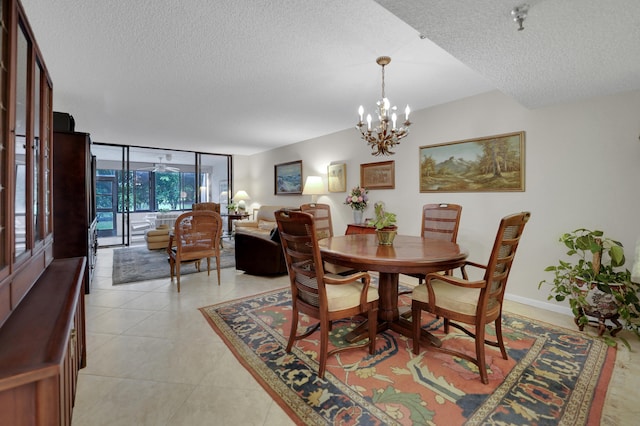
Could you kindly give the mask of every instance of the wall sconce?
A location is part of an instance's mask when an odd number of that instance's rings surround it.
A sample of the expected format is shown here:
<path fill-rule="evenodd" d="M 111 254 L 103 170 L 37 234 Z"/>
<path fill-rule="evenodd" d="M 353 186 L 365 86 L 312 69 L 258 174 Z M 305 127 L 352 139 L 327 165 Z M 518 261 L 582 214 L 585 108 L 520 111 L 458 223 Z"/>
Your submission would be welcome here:
<path fill-rule="evenodd" d="M 324 185 L 321 176 L 307 176 L 304 187 L 302 193 L 304 195 L 311 195 L 312 197 L 311 203 L 315 203 L 317 200 L 317 195 L 321 195 L 325 193 Z"/>

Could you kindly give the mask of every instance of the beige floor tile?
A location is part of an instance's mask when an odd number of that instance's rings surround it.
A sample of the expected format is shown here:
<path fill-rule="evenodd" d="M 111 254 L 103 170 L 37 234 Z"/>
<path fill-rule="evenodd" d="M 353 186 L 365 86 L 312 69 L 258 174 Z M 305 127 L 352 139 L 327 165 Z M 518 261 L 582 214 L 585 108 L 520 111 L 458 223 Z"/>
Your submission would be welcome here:
<path fill-rule="evenodd" d="M 73 426 L 152 426 L 176 424 L 169 421 L 174 414 L 185 402 L 193 392 L 194 386 L 180 384 L 85 375 L 80 375 L 77 392 L 76 407 L 73 414 Z"/>
<path fill-rule="evenodd" d="M 112 334 L 120 334 L 136 325 L 153 314 L 153 311 L 136 310 L 128 309 L 112 309 L 109 313 L 98 317 L 93 321 L 87 321 L 86 328 L 88 332 Z"/>
<path fill-rule="evenodd" d="M 271 406 L 274 402 L 266 393 L 260 390 L 248 390 L 214 386 L 198 386 L 171 419 L 172 424 L 181 425 L 203 425 L 207 424 L 259 426 L 264 425 Z"/>
<path fill-rule="evenodd" d="M 86 295 L 85 300 L 85 305 L 90 306 L 108 307 L 117 308 L 135 299 L 144 295 L 145 291 L 123 291 L 115 289 L 92 289 L 90 294 Z"/>
<path fill-rule="evenodd" d="M 232 268 L 222 269 L 219 287 L 215 273 L 208 277 L 206 272 L 186 275 L 181 278 L 181 292 L 177 293 L 176 283 L 167 278 L 114 286 L 111 281 L 112 249 L 99 249 L 96 271 L 91 294 L 86 296 L 87 345 L 87 367 L 80 372 L 73 422 L 73 426 L 98 425 L 197 425 L 209 424 L 286 425 L 294 423 L 235 357 L 209 325 L 197 308 L 289 286 L 288 277 L 258 277 L 245 274 Z M 616 367 L 607 396 L 602 424 L 610 425 L 635 424 L 640 415 L 640 405 L 634 402 L 640 383 L 640 342 L 629 336 L 633 351 L 622 348 L 617 352 Z M 568 328 L 574 328 L 573 319 L 568 316 L 542 310 L 507 300 L 505 310 Z M 401 275 L 404 284 L 415 285 L 417 280 Z"/>

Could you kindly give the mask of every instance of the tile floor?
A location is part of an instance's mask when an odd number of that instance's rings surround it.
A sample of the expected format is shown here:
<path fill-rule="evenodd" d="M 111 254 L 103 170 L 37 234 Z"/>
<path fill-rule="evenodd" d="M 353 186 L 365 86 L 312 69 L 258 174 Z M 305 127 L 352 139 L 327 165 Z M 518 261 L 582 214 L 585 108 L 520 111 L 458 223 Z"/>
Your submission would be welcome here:
<path fill-rule="evenodd" d="M 80 373 L 72 426 L 121 425 L 206 425 L 229 424 L 254 425 L 286 425 L 294 423 L 239 363 L 197 309 L 215 303 L 288 286 L 287 277 L 268 278 L 250 276 L 231 268 L 222 270 L 222 283 L 218 287 L 215 273 L 208 277 L 206 272 L 182 277 L 180 295 L 168 278 L 137 283 L 113 286 L 111 282 L 112 249 L 100 249 L 91 294 L 86 296 L 87 366 Z M 601 424 L 612 425 L 635 424 L 640 415 L 640 405 L 635 401 L 640 381 L 640 365 L 636 365 L 640 345 L 632 341 L 635 353 L 624 349 L 619 350 L 613 379 L 608 393 Z M 507 310 L 567 327 L 574 327 L 570 317 L 536 309 L 509 301 L 505 306 Z"/>

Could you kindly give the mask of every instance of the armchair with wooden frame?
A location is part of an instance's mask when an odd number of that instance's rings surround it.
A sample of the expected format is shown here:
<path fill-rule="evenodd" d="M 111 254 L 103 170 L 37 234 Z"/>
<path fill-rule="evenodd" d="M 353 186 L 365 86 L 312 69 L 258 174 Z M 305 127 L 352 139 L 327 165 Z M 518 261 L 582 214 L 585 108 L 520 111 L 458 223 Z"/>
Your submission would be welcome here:
<path fill-rule="evenodd" d="M 516 251 L 524 228 L 530 217 L 530 212 L 524 212 L 504 217 L 501 221 L 487 266 L 468 261 L 462 266 L 463 278 L 433 273 L 427 274 L 425 284 L 417 286 L 412 293 L 413 349 L 414 355 L 419 353 L 421 326 L 421 314 L 423 310 L 440 317 L 444 318 L 444 332 L 448 333 L 451 325 L 475 339 L 475 357 L 446 347 L 429 347 L 429 350 L 436 350 L 465 359 L 477 365 L 482 383 L 487 384 L 488 380 L 485 358 L 485 344 L 500 348 L 503 359 L 508 359 L 503 340 L 501 324 L 503 300 L 507 282 Z M 466 265 L 484 269 L 484 278 L 477 280 L 468 280 Z M 485 326 L 494 322 L 496 341 L 485 340 Z M 470 325 L 475 328 L 471 330 L 457 323 Z"/>
<path fill-rule="evenodd" d="M 221 214 L 221 207 L 219 203 L 211 202 L 201 202 L 197 203 L 193 203 L 192 206 L 192 210 L 194 211 L 207 210 L 214 211 L 219 214 Z M 220 240 L 220 245 L 222 249 L 224 247 L 223 242 L 223 236 L 221 233 Z"/>
<path fill-rule="evenodd" d="M 310 213 L 314 218 L 315 226 L 318 240 L 333 236 L 333 231 L 330 207 L 328 204 L 310 203 L 300 205 L 300 210 L 303 212 Z"/>
<path fill-rule="evenodd" d="M 460 220 L 462 206 L 455 204 L 437 203 L 435 204 L 425 204 L 422 209 L 422 213 L 421 236 L 425 238 L 444 240 L 456 243 Z M 408 274 L 418 279 L 419 284 L 422 284 L 426 274 Z M 445 271 L 446 274 L 451 275 L 452 271 Z"/>
<path fill-rule="evenodd" d="M 203 210 L 183 213 L 176 219 L 174 229 L 167 249 L 172 279 L 177 275 L 177 289 L 180 293 L 180 268 L 182 263 L 191 262 L 198 262 L 202 259 L 207 258 L 207 271 L 210 276 L 210 267 L 211 257 L 215 257 L 218 282 L 220 286 L 220 239 L 222 232 L 222 220 L 219 214 L 210 210 Z"/>
<path fill-rule="evenodd" d="M 303 212 L 310 213 L 314 218 L 316 233 L 316 238 L 319 240 L 333 236 L 333 229 L 331 215 L 330 205 L 326 204 L 312 203 L 309 203 L 300 205 L 300 210 Z M 325 262 L 324 261 L 325 272 L 342 275 L 348 275 L 355 272 L 353 269 Z"/>
<path fill-rule="evenodd" d="M 205 210 L 209 210 L 214 211 L 219 214 L 221 213 L 221 208 L 219 203 L 211 202 L 200 202 L 198 203 L 193 203 L 192 206 L 192 210 L 194 211 Z"/>
<path fill-rule="evenodd" d="M 370 276 L 365 271 L 346 276 L 325 273 L 318 243 L 316 229 L 313 216 L 309 213 L 279 210 L 275 215 L 289 275 L 292 295 L 292 325 L 286 351 L 290 352 L 295 341 L 307 337 L 320 328 L 320 354 L 318 377 L 323 378 L 328 356 L 346 350 L 369 346 L 369 354 L 374 354 L 376 327 L 369 327 L 368 341 L 361 344 L 335 348 L 329 351 L 329 333 L 332 321 L 359 315 L 366 315 L 370 324 L 376 324 L 378 305 L 378 290 L 370 286 Z M 320 321 L 314 326 L 309 328 L 301 335 L 297 334 L 298 321 L 300 312 Z"/>

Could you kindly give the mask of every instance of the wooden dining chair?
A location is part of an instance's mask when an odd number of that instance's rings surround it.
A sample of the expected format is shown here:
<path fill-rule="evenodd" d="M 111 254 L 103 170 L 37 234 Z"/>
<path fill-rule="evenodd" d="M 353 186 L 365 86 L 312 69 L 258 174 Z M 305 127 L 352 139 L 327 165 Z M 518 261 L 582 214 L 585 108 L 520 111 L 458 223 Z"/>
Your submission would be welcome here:
<path fill-rule="evenodd" d="M 300 205 L 300 209 L 302 212 L 311 213 L 314 219 L 317 234 L 317 239 L 321 239 L 333 236 L 333 229 L 332 225 L 330 205 L 326 204 L 310 203 Z"/>
<path fill-rule="evenodd" d="M 332 225 L 330 205 L 326 204 L 310 203 L 300 205 L 300 210 L 303 212 L 309 213 L 314 217 L 314 221 L 316 228 L 316 238 L 319 240 L 333 236 L 333 229 Z M 349 275 L 358 271 L 346 267 L 329 263 L 325 261 L 324 264 L 325 272 L 341 275 Z"/>
<path fill-rule="evenodd" d="M 174 228 L 167 250 L 169 257 L 171 280 L 177 275 L 177 289 L 180 293 L 180 268 L 182 263 L 193 262 L 198 262 L 202 259 L 207 258 L 207 272 L 210 276 L 210 267 L 211 257 L 215 257 L 218 282 L 220 286 L 220 238 L 222 231 L 222 219 L 218 213 L 208 210 L 202 210 L 183 213 L 176 219 Z"/>
<path fill-rule="evenodd" d="M 197 203 L 192 203 L 192 210 L 194 211 L 207 210 L 214 211 L 219 214 L 221 214 L 221 207 L 219 203 L 211 202 L 201 202 Z M 220 239 L 220 247 L 224 249 L 223 239 L 223 235 L 221 232 Z"/>
<path fill-rule="evenodd" d="M 200 202 L 198 203 L 193 203 L 192 206 L 192 210 L 194 211 L 205 210 L 209 210 L 217 212 L 219 215 L 221 212 L 221 208 L 219 203 L 211 202 Z"/>
<path fill-rule="evenodd" d="M 421 236 L 425 238 L 444 240 L 456 243 L 462 208 L 459 204 L 436 203 L 438 204 L 425 204 L 422 209 L 422 213 Z M 418 283 L 422 284 L 426 274 L 408 274 L 418 279 Z M 453 273 L 451 271 L 444 272 L 449 275 Z"/>
<path fill-rule="evenodd" d="M 346 350 L 360 348 L 368 346 L 370 355 L 374 353 L 375 346 L 376 326 L 368 328 L 368 341 L 361 344 L 339 347 L 328 351 L 329 333 L 332 321 L 357 315 L 367 315 L 369 324 L 376 324 L 378 305 L 378 294 L 377 289 L 370 287 L 370 275 L 364 271 L 345 276 L 325 273 L 317 239 L 314 219 L 311 214 L 303 212 L 279 210 L 275 215 L 289 275 L 292 295 L 292 324 L 286 351 L 290 352 L 295 341 L 307 337 L 320 328 L 320 355 L 318 377 L 324 377 L 328 356 Z M 300 312 L 316 319 L 318 323 L 298 335 L 297 331 Z"/>
<path fill-rule="evenodd" d="M 499 348 L 504 359 L 508 359 L 503 340 L 501 327 L 502 305 L 507 282 L 516 251 L 524 228 L 530 217 L 530 212 L 523 212 L 505 217 L 501 220 L 490 257 L 486 266 L 468 260 L 462 268 L 463 278 L 433 273 L 427 275 L 425 284 L 415 287 L 412 296 L 413 346 L 414 355 L 419 353 L 421 330 L 421 314 L 423 310 L 444 318 L 444 332 L 448 333 L 451 325 L 475 339 L 475 357 L 446 347 L 429 347 L 429 348 L 462 358 L 477 365 L 482 383 L 487 384 L 488 378 L 485 360 L 485 344 Z M 468 280 L 465 266 L 472 266 L 486 270 L 481 280 Z M 485 340 L 485 326 L 493 322 L 495 327 L 496 341 Z M 472 331 L 457 322 L 474 326 Z"/>

